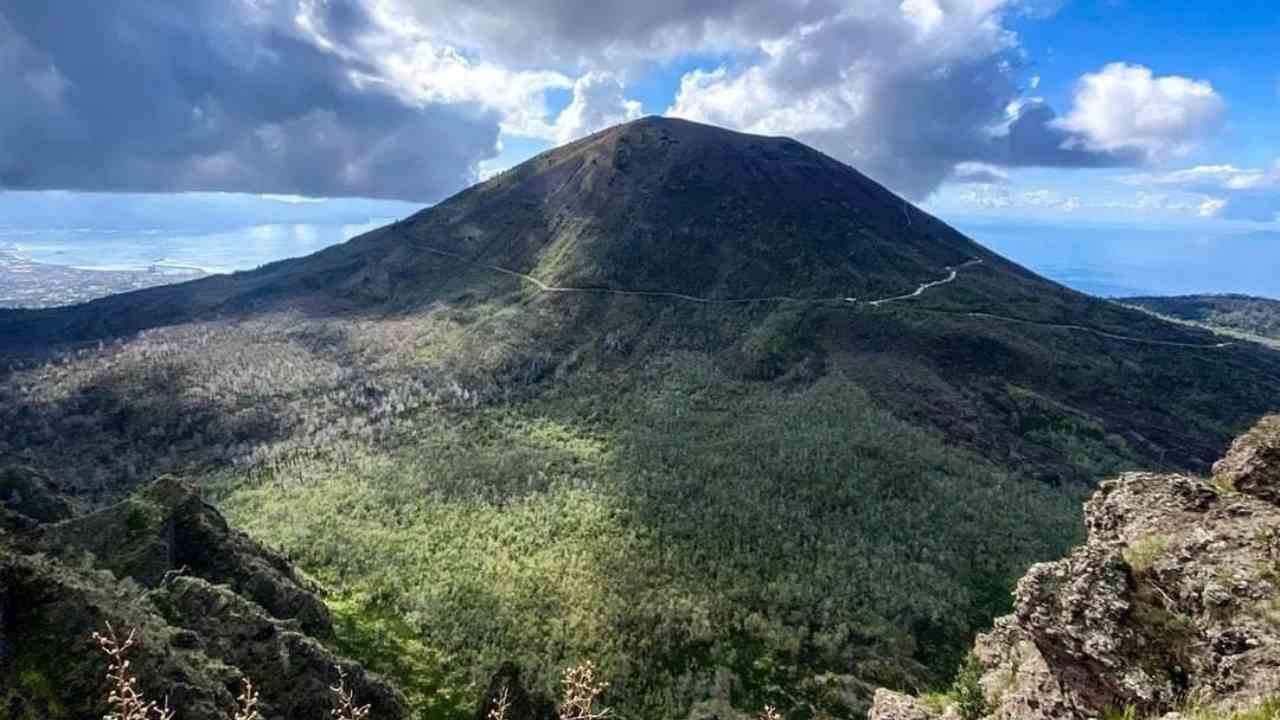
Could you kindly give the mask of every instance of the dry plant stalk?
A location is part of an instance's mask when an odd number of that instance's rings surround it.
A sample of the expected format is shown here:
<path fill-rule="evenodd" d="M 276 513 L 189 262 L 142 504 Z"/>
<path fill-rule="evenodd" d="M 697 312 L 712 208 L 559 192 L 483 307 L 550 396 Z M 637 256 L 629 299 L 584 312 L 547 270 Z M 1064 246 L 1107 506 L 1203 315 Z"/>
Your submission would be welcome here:
<path fill-rule="evenodd" d="M 340 666 L 335 666 L 338 676 L 338 684 L 329 688 L 336 694 L 337 706 L 331 710 L 331 716 L 336 720 L 366 720 L 369 714 L 371 705 L 367 704 L 360 706 L 354 704 L 354 691 L 346 687 L 346 671 Z"/>
<path fill-rule="evenodd" d="M 607 687 L 608 683 L 596 681 L 594 664 L 589 661 L 583 664 L 565 670 L 562 679 L 563 696 L 560 711 L 560 720 L 602 720 L 610 716 L 611 710 L 605 706 L 598 710 L 594 707 L 598 697 Z"/>
<path fill-rule="evenodd" d="M 237 698 L 237 710 L 233 720 L 264 720 L 257 709 L 259 695 L 248 677 L 242 679 L 242 692 Z"/>
<path fill-rule="evenodd" d="M 127 651 L 135 645 L 135 631 L 131 629 L 127 637 L 122 642 L 108 621 L 105 633 L 94 632 L 92 638 L 109 660 L 107 678 L 111 685 L 108 703 L 113 709 L 103 716 L 103 720 L 172 720 L 175 712 L 169 708 L 167 696 L 163 706 L 147 700 L 137 687 L 137 679 L 130 670 L 130 662 L 126 657 Z"/>
<path fill-rule="evenodd" d="M 760 715 L 760 720 L 782 720 L 782 717 L 775 707 L 771 705 L 766 705 Z"/>
<path fill-rule="evenodd" d="M 490 709 L 488 716 L 488 720 L 505 720 L 510 707 L 509 692 L 509 688 L 505 683 L 499 694 L 494 707 Z"/>

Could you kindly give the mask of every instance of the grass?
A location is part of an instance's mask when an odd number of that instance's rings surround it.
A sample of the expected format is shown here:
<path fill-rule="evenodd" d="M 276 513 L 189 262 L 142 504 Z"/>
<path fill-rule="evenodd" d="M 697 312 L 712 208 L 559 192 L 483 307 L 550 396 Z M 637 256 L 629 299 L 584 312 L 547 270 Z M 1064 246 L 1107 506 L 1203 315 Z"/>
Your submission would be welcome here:
<path fill-rule="evenodd" d="M 1170 541 L 1168 536 L 1157 533 L 1152 533 L 1133 542 L 1123 549 L 1122 554 L 1125 560 L 1136 575 L 1142 575 L 1146 573 L 1166 554 Z"/>

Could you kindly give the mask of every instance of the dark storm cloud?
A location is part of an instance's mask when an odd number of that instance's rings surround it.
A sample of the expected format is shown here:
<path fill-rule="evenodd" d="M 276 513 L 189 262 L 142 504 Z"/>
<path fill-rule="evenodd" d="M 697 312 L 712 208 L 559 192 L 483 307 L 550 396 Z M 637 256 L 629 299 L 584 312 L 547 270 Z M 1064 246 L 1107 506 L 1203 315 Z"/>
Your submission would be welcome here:
<path fill-rule="evenodd" d="M 549 0 L 392 0 L 399 10 L 434 28 L 442 38 L 510 63 L 574 66 L 580 63 L 592 68 L 605 58 L 615 67 L 630 60 L 650 59 L 714 47 L 751 46 L 760 38 L 778 37 L 803 24 L 816 22 L 837 15 L 847 3 L 837 0 Z"/>
<path fill-rule="evenodd" d="M 218 190 L 322 196 L 358 196 L 434 201 L 469 182 L 475 162 L 493 156 L 499 118 L 467 105 L 410 105 L 392 93 L 361 60 L 341 48 L 369 25 L 361 5 L 345 1 L 322 2 L 242 0 L 161 3 L 108 0 L 80 3 L 53 1 L 8 4 L 0 8 L 0 99 L 7 111 L 0 115 L 0 187 L 132 191 Z"/>

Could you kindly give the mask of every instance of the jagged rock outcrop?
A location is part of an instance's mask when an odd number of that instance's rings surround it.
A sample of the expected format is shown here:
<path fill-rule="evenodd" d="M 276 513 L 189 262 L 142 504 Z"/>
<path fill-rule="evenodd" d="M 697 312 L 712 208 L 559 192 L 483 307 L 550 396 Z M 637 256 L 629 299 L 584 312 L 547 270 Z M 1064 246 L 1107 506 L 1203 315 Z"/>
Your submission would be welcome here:
<path fill-rule="evenodd" d="M 1061 561 L 1034 565 L 1016 586 L 1014 612 L 977 639 L 974 653 L 984 672 L 980 683 L 989 708 L 984 717 L 1006 720 L 1094 719 L 1109 711 L 1133 707 L 1140 716 L 1160 717 L 1192 704 L 1230 716 L 1280 693 L 1280 457 L 1280 418 L 1270 417 L 1238 440 L 1216 466 L 1213 481 L 1178 475 L 1131 473 L 1103 484 L 1085 507 L 1088 542 Z M 919 700 L 888 691 L 879 691 L 870 720 L 918 720 L 937 717 L 942 713 Z"/>
<path fill-rule="evenodd" d="M 1280 505 L 1280 416 L 1273 416 L 1263 420 L 1248 433 L 1236 440 L 1227 456 L 1214 465 L 1214 481 Z"/>
<path fill-rule="evenodd" d="M 89 637 L 109 624 L 122 636 L 134 630 L 137 642 L 128 655 L 142 690 L 152 699 L 168 698 L 183 720 L 230 720 L 241 681 L 247 676 L 259 690 L 264 720 L 320 719 L 329 717 L 338 667 L 342 668 L 358 703 L 371 705 L 373 718 L 399 720 L 407 715 L 406 701 L 397 689 L 329 649 L 322 641 L 333 634 L 328 614 L 312 583 L 295 571 L 286 560 L 228 527 L 215 508 L 203 502 L 192 484 L 165 477 L 121 503 L 98 512 L 21 531 L 0 532 L 0 715 L 18 720 L 55 720 L 103 716 L 106 662 Z"/>
<path fill-rule="evenodd" d="M 93 557 L 96 566 L 130 578 L 149 588 L 157 587 L 167 576 L 191 575 L 225 585 L 267 609 L 274 617 L 296 619 L 307 633 L 326 639 L 333 634 L 328 611 L 317 595 L 319 589 L 294 569 L 287 559 L 267 549 L 243 533 L 231 529 L 219 512 L 203 500 L 195 487 L 182 479 L 163 477 L 118 504 L 84 516 L 43 526 L 27 540 L 39 550 L 69 562 L 86 553 Z"/>

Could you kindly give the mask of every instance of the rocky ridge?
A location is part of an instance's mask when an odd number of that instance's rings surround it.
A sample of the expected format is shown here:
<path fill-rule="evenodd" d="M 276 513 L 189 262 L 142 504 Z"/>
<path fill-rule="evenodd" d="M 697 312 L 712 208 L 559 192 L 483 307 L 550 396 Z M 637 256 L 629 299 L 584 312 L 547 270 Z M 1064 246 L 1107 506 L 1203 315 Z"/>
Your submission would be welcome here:
<path fill-rule="evenodd" d="M 121 635 L 136 632 L 129 658 L 142 690 L 151 699 L 167 698 L 183 720 L 222 720 L 232 718 L 242 678 L 249 678 L 260 692 L 262 718 L 329 718 L 338 666 L 343 669 L 359 703 L 370 703 L 374 717 L 397 719 L 407 714 L 404 696 L 387 682 L 334 653 L 324 642 L 334 636 L 330 618 L 317 586 L 294 570 L 288 561 L 235 530 L 185 481 L 164 477 L 118 504 L 75 518 L 45 477 L 14 469 L 3 477 L 4 506 L 0 506 L 0 707 L 6 717 L 22 720 L 101 717 L 106 709 L 105 661 L 89 637 L 109 624 Z"/>
<path fill-rule="evenodd" d="M 977 640 L 973 654 L 981 670 L 982 709 L 963 712 L 956 702 L 931 702 L 882 689 L 877 691 L 870 720 L 928 720 L 935 717 L 1007 720 L 1085 719 L 1127 713 L 1126 717 L 1201 718 L 1272 717 L 1280 690 L 1280 417 L 1268 417 L 1235 442 L 1210 479 L 1134 472 L 1103 484 L 1085 507 L 1088 541 L 1063 560 L 1033 566 L 1016 586 L 1014 611 Z"/>

